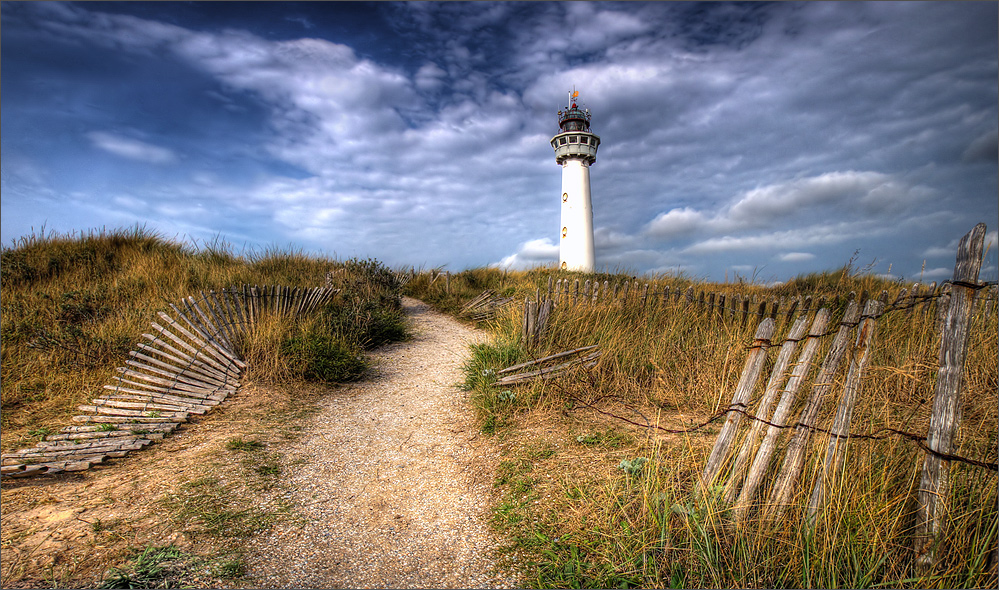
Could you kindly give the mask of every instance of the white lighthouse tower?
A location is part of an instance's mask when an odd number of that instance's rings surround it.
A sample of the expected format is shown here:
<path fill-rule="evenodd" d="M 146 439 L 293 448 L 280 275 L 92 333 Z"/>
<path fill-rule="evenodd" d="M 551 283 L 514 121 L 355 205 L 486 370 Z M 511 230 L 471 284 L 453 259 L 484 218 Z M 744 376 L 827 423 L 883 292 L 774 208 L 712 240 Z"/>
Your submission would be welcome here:
<path fill-rule="evenodd" d="M 558 112 L 560 132 L 552 138 L 551 144 L 555 151 L 556 160 L 562 169 L 561 220 L 559 250 L 560 267 L 565 270 L 594 272 L 594 243 L 589 168 L 595 161 L 600 138 L 590 131 L 590 114 L 588 109 L 580 109 L 576 102 L 579 92 L 574 90 L 570 94 L 570 105 Z"/>

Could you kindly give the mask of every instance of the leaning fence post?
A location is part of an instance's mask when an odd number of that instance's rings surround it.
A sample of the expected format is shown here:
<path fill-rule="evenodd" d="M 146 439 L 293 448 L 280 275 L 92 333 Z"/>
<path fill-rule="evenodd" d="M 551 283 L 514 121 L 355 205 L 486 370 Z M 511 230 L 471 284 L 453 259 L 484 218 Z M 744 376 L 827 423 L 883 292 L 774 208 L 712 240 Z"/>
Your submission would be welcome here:
<path fill-rule="evenodd" d="M 769 346 L 774 333 L 774 322 L 766 319 L 757 329 L 738 384 L 732 398 L 727 416 L 718 436 L 701 478 L 702 488 L 701 493 L 707 492 L 728 456 L 742 415 L 741 411 L 745 411 L 750 398 L 761 373 Z"/>
<path fill-rule="evenodd" d="M 774 425 L 768 427 L 766 434 L 747 473 L 746 479 L 733 510 L 737 522 L 744 520 L 768 469 L 780 434 L 794 403 L 798 390 L 808 373 L 831 315 L 828 309 L 822 309 L 816 314 L 802 350 L 793 366 L 778 403 L 771 417 L 771 421 Z M 806 321 L 808 316 L 803 313 L 797 321 Z"/>
<path fill-rule="evenodd" d="M 809 441 L 812 433 L 811 429 L 828 392 L 833 384 L 833 378 L 848 347 L 849 333 L 858 322 L 860 310 L 856 300 L 851 297 L 850 301 L 819 371 L 813 382 L 811 392 L 802 410 L 794 433 L 787 447 L 783 464 L 773 488 L 770 505 L 776 512 L 776 517 L 780 518 L 786 509 L 803 467 Z M 820 306 L 819 314 L 828 309 Z"/>
<path fill-rule="evenodd" d="M 842 396 L 830 432 L 825 460 L 813 490 L 808 508 L 808 522 L 814 526 L 816 514 L 825 505 L 827 489 L 831 491 L 838 481 L 844 460 L 853 410 L 861 388 L 861 379 L 870 357 L 869 353 L 874 341 L 874 334 L 876 322 L 884 307 L 884 302 L 872 298 L 867 301 L 864 308 L 853 355 L 844 386 Z"/>
<path fill-rule="evenodd" d="M 800 318 L 796 322 L 780 348 L 765 387 L 763 396 L 754 410 L 754 414 L 765 421 L 769 419 L 770 409 L 786 377 L 785 373 L 799 342 L 804 337 L 808 327 L 807 318 Z M 748 434 L 744 438 L 725 487 L 725 503 L 731 503 L 739 493 L 742 482 L 742 478 L 749 463 L 750 458 L 756 451 L 756 445 L 763 427 L 763 421 L 753 421 Z"/>
<path fill-rule="evenodd" d="M 960 389 L 970 330 L 971 316 L 982 259 L 986 226 L 982 222 L 960 240 L 951 287 L 951 298 L 942 333 L 933 406 L 926 443 L 930 450 L 942 453 L 952 453 L 954 435 L 959 425 Z M 923 569 L 933 567 L 936 555 L 936 541 L 942 531 L 948 503 L 948 471 L 941 458 L 927 452 L 923 465 L 917 497 L 918 504 L 914 545 L 917 566 Z"/>
<path fill-rule="evenodd" d="M 530 297 L 525 297 L 522 330 L 522 339 L 524 347 L 530 347 L 532 343 L 532 338 L 536 322 L 537 304 L 530 299 Z"/>

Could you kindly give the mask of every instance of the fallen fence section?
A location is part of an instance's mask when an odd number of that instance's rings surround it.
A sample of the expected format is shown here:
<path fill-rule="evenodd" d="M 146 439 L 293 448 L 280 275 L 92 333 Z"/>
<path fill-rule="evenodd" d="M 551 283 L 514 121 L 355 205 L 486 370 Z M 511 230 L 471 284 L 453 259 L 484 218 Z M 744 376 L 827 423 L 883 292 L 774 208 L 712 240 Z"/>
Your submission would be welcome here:
<path fill-rule="evenodd" d="M 487 289 L 463 306 L 460 312 L 460 316 L 475 321 L 482 321 L 493 319 L 496 315 L 498 311 L 514 300 L 514 297 L 499 297 L 491 290 Z"/>
<path fill-rule="evenodd" d="M 205 415 L 240 388 L 240 377 L 247 366 L 237 353 L 238 344 L 264 313 L 297 317 L 310 314 L 329 302 L 339 290 L 327 287 L 304 289 L 279 286 L 246 286 L 201 294 L 199 298 L 189 297 L 170 307 L 173 313 L 158 312 L 160 322 L 152 322 L 151 333 L 144 333 L 123 367 L 116 368 L 104 394 L 77 408 L 84 414 L 73 417 L 74 424 L 46 437 L 34 447 L 0 455 L 0 477 L 20 477 L 86 470 L 111 458 L 121 458 L 167 436 L 193 415 Z"/>
<path fill-rule="evenodd" d="M 579 367 L 585 369 L 595 366 L 601 354 L 597 344 L 559 353 L 505 368 L 497 372 L 497 376 L 534 366 L 539 366 L 552 361 L 588 352 L 585 356 L 575 358 L 547 368 L 539 368 L 532 370 L 502 377 L 492 384 L 497 387 L 512 385 L 540 379 L 549 379 L 561 375 L 574 368 Z"/>

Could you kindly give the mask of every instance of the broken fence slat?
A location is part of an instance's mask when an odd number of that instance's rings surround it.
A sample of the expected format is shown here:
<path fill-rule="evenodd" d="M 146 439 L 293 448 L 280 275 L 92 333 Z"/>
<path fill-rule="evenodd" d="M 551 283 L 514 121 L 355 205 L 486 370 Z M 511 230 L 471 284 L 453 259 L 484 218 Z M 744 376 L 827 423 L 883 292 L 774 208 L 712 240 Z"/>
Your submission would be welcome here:
<path fill-rule="evenodd" d="M 754 335 L 754 341 L 747 356 L 741 376 L 729 406 L 731 409 L 745 410 L 761 373 L 775 328 L 773 320 L 767 318 L 760 323 Z M 728 457 L 742 414 L 730 410 L 720 431 L 701 477 L 702 488 L 698 491 L 703 494 L 713 483 L 724 462 Z"/>
<path fill-rule="evenodd" d="M 524 373 L 508 376 L 494 382 L 492 386 L 502 386 L 517 383 L 546 375 L 552 375 L 560 373 L 570 368 L 597 359 L 602 352 L 598 350 L 584 357 L 578 358 L 562 364 L 552 367 Z"/>
<path fill-rule="evenodd" d="M 497 375 L 505 374 L 522 368 L 565 357 L 595 349 L 600 345 L 590 345 L 579 348 L 559 353 L 542 358 L 511 366 L 497 372 Z"/>
<path fill-rule="evenodd" d="M 811 391 L 798 420 L 801 425 L 797 426 L 786 449 L 784 461 L 776 479 L 768 505 L 768 510 L 773 510 L 775 518 L 780 518 L 789 505 L 798 480 L 803 469 L 813 425 L 832 385 L 834 376 L 849 346 L 849 334 L 860 318 L 860 309 L 855 297 L 849 303 L 818 374 L 814 380 Z"/>
<path fill-rule="evenodd" d="M 774 424 L 783 425 L 792 408 L 799 389 L 811 367 L 822 337 L 826 330 L 831 313 L 828 309 L 821 309 L 816 313 L 802 351 L 794 364 L 780 399 L 771 419 Z M 753 500 L 767 470 L 782 429 L 775 426 L 769 426 L 746 477 L 744 484 L 733 509 L 737 522 L 744 520 L 748 513 L 749 507 Z M 803 313 L 800 317 L 807 318 L 807 314 Z"/>
<path fill-rule="evenodd" d="M 883 309 L 883 303 L 872 298 L 866 302 L 854 349 L 853 358 L 850 364 L 841 399 L 830 432 L 826 455 L 822 468 L 818 473 L 807 511 L 809 521 L 814 523 L 817 512 L 824 506 L 827 489 L 832 489 L 839 480 L 848 440 L 845 436 L 849 434 L 853 410 L 861 388 L 861 379 L 870 357 L 869 353 L 875 339 L 875 331 L 877 318 Z"/>

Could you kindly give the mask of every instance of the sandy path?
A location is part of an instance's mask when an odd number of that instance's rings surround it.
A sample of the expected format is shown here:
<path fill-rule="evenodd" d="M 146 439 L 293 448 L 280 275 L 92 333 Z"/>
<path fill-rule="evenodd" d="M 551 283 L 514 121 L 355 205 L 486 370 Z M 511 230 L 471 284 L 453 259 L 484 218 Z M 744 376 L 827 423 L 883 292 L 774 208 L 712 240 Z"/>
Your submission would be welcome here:
<path fill-rule="evenodd" d="M 413 322 L 414 336 L 410 341 L 387 346 L 374 353 L 374 374 L 364 381 L 335 391 L 307 426 L 309 432 L 285 451 L 290 473 L 290 499 L 300 507 L 306 523 L 282 525 L 251 542 L 247 557 L 247 582 L 262 587 L 362 588 L 369 587 L 511 587 L 516 582 L 492 576 L 491 550 L 497 542 L 487 526 L 487 508 L 497 456 L 495 448 L 477 432 L 466 395 L 454 385 L 462 380 L 460 366 L 467 356 L 469 343 L 483 341 L 484 334 L 463 326 L 418 301 L 406 298 L 403 305 Z"/>

